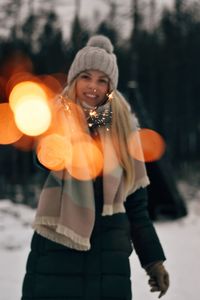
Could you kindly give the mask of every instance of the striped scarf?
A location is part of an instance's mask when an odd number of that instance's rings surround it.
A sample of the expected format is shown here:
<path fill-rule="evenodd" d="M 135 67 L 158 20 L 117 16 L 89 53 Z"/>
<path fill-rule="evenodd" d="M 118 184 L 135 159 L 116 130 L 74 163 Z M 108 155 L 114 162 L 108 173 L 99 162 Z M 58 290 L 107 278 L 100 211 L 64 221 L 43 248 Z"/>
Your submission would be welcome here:
<path fill-rule="evenodd" d="M 51 171 L 48 176 L 40 196 L 36 213 L 35 219 L 32 226 L 39 234 L 55 242 L 77 250 L 88 250 L 91 248 L 90 239 L 95 223 L 95 205 L 93 179 L 83 180 L 72 177 L 70 171 L 66 169 L 61 171 Z M 103 155 L 103 168 L 102 172 L 103 180 L 103 204 L 102 217 L 125 212 L 124 203 L 127 196 L 125 189 L 124 175 L 123 170 L 119 163 L 112 141 L 110 131 L 106 130 L 105 126 L 100 126 L 96 129 L 100 138 Z M 145 167 L 143 163 L 133 159 L 132 163 L 135 170 L 135 179 L 131 189 L 129 191 L 128 195 L 141 187 L 144 187 L 149 184 L 149 180 L 147 176 Z M 67 118 L 62 106 L 58 110 L 59 123 L 63 123 L 64 131 L 68 133 L 73 121 Z M 87 156 L 84 149 L 81 150 L 82 160 L 87 160 Z M 134 126 L 136 130 L 136 119 L 133 118 Z M 83 171 L 87 173 L 89 169 L 85 168 Z"/>

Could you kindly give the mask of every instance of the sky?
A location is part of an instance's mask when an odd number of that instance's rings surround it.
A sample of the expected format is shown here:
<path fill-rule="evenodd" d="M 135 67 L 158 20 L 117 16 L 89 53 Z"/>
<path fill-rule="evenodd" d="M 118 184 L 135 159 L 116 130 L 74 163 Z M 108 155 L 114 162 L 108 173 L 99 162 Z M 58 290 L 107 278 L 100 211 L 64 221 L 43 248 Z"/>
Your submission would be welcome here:
<path fill-rule="evenodd" d="M 80 16 L 85 19 L 87 20 L 89 19 L 92 23 L 95 28 L 95 26 L 97 22 L 97 19 L 99 21 L 106 18 L 107 15 L 108 17 L 109 11 L 109 7 L 107 3 L 110 1 L 100 0 L 81 0 L 80 3 L 81 3 L 80 8 Z M 122 15 L 123 22 L 122 20 L 119 25 L 120 30 L 121 28 L 122 36 L 127 37 L 131 29 L 131 23 L 127 15 L 131 14 L 130 13 L 130 9 L 132 1 L 133 0 L 124 0 L 122 1 L 118 0 L 114 1 L 119 4 L 118 14 Z M 175 0 L 157 0 L 157 10 L 158 15 L 163 7 L 166 6 L 170 7 L 174 1 Z M 62 25 L 71 21 L 71 14 L 67 14 L 64 12 L 58 10 L 58 11 L 62 19 Z M 69 36 L 69 33 L 65 27 L 64 25 L 64 28 L 65 36 Z M 71 6 L 71 10 L 75 10 L 73 6 Z M 146 0 L 147 4 L 150 0 Z M 97 10 L 99 14 L 98 16 L 97 14 Z M 144 8 L 145 10 L 145 5 Z"/>
<path fill-rule="evenodd" d="M 96 24 L 107 17 L 109 13 L 109 6 L 107 3 L 110 1 L 102 0 L 80 0 L 80 15 L 85 21 L 90 23 L 94 29 Z M 45 7 L 50 7 L 52 3 L 57 2 L 55 8 L 58 13 L 60 17 L 61 25 L 63 29 L 64 35 L 67 39 L 69 37 L 70 29 L 70 25 L 72 20 L 75 13 L 75 6 L 76 0 L 43 0 L 47 2 Z M 130 11 L 132 0 L 125 0 L 121 1 L 119 0 L 114 1 L 119 4 L 118 12 L 122 17 L 123 20 L 119 24 L 123 37 L 127 37 L 131 29 L 131 24 L 128 18 Z M 159 15 L 161 11 L 164 6 L 172 7 L 174 0 L 157 0 L 157 15 Z M 41 3 L 39 0 L 35 0 L 34 5 L 35 10 L 37 10 Z M 144 7 L 144 9 L 147 9 L 148 4 L 151 0 L 142 0 L 147 3 Z M 141 0 L 138 2 L 141 3 Z"/>
<path fill-rule="evenodd" d="M 75 14 L 76 0 L 20 0 L 23 5 L 22 6 L 19 17 L 14 14 L 13 22 L 15 22 L 15 17 L 19 22 L 23 22 L 27 15 L 30 10 L 34 12 L 38 13 L 38 11 L 42 13 L 52 7 L 58 13 L 60 20 L 60 25 L 62 29 L 65 40 L 69 38 L 70 34 L 71 23 Z M 80 0 L 80 17 L 85 20 L 86 24 L 89 23 L 91 28 L 95 28 L 100 21 L 107 18 L 109 13 L 109 1 L 105 0 Z M 121 16 L 120 20 L 118 19 L 117 25 L 120 29 L 122 38 L 128 37 L 131 29 L 131 22 L 128 16 L 130 15 L 130 8 L 133 0 L 111 0 L 118 4 L 118 9 L 117 13 Z M 155 0 L 157 5 L 157 17 L 158 19 L 163 7 L 172 7 L 175 0 Z M 143 10 L 147 11 L 151 0 L 139 0 L 139 4 L 142 5 Z M 15 4 L 10 0 L 0 0 L 0 9 L 2 9 L 2 5 L 11 2 L 9 3 Z M 0 35 L 7 35 L 7 31 L 5 31 L 5 28 L 0 28 Z M 2 11 L 6 10 L 4 8 L 0 13 L 1 18 Z M 147 26 L 149 21 L 147 20 Z"/>

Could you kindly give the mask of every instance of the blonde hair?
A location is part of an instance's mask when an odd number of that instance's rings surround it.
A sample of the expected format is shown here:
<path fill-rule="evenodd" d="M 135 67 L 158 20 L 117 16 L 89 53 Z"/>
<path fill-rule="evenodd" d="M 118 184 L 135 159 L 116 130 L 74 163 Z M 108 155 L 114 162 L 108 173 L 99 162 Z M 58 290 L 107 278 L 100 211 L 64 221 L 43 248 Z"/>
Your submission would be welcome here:
<path fill-rule="evenodd" d="M 133 166 L 132 159 L 128 151 L 128 140 L 133 129 L 131 121 L 131 110 L 130 106 L 121 93 L 120 94 L 117 90 L 112 92 L 112 99 L 111 103 L 112 107 L 112 120 L 111 133 L 113 141 L 118 157 L 120 163 L 124 171 L 125 179 L 125 187 L 127 191 L 132 187 L 135 178 L 135 174 Z"/>
<path fill-rule="evenodd" d="M 112 114 L 111 135 L 116 152 L 120 163 L 124 171 L 125 179 L 125 188 L 126 192 L 132 187 L 134 182 L 135 176 L 135 171 L 133 167 L 132 159 L 128 151 L 128 140 L 133 129 L 131 122 L 131 111 L 130 106 L 123 96 L 119 91 L 115 90 L 112 93 L 112 98 L 111 102 Z M 72 83 L 63 90 L 62 96 L 68 99 L 67 100 L 72 102 L 76 102 L 76 78 Z"/>

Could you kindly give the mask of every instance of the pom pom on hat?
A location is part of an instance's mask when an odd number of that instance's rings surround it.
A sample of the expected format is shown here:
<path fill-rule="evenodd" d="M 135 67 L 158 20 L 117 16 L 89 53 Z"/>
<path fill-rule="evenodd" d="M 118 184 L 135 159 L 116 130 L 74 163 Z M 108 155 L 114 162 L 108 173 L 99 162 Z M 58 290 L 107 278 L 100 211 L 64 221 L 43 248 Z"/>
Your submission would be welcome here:
<path fill-rule="evenodd" d="M 109 39 L 105 36 L 101 35 L 98 35 L 91 37 L 88 42 L 87 45 L 88 46 L 101 48 L 105 50 L 106 52 L 111 53 L 113 52 L 114 48 L 110 40 L 111 39 Z"/>
<path fill-rule="evenodd" d="M 74 59 L 68 73 L 68 85 L 82 72 L 86 70 L 97 70 L 101 71 L 107 75 L 110 81 L 110 89 L 117 89 L 118 79 L 118 69 L 116 56 L 113 52 L 114 48 L 109 38 L 105 36 L 101 35 L 96 35 L 91 37 L 88 42 L 86 46 L 80 50 L 79 50 Z"/>

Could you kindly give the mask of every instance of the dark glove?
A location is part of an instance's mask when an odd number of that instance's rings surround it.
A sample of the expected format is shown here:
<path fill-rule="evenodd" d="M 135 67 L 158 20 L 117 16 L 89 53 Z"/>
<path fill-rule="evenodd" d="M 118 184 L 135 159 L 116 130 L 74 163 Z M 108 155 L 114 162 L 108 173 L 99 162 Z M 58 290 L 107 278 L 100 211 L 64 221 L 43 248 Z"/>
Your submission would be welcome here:
<path fill-rule="evenodd" d="M 160 291 L 158 298 L 160 298 L 166 293 L 169 286 L 169 275 L 165 268 L 163 264 L 164 263 L 160 261 L 158 262 L 153 263 L 145 268 L 147 273 L 148 274 L 150 278 L 148 282 L 151 288 L 150 292 Z"/>

